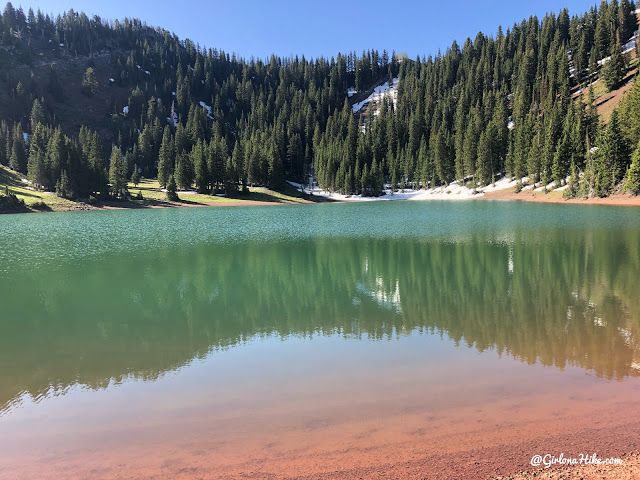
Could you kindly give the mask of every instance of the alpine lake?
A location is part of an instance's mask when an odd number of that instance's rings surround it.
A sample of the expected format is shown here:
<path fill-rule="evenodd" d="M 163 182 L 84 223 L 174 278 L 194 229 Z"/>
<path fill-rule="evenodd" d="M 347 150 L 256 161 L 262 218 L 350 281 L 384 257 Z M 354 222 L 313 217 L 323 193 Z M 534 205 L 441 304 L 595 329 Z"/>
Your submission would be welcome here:
<path fill-rule="evenodd" d="M 494 464 L 496 474 L 514 466 L 525 470 L 532 455 L 548 453 L 615 455 L 639 445 L 640 397 L 640 208 L 533 204 L 485 201 L 441 202 L 381 201 L 306 205 L 128 210 L 10 215 L 0 217 L 0 478 L 277 478 L 369 478 L 382 471 L 441 478 L 473 471 L 476 464 Z"/>

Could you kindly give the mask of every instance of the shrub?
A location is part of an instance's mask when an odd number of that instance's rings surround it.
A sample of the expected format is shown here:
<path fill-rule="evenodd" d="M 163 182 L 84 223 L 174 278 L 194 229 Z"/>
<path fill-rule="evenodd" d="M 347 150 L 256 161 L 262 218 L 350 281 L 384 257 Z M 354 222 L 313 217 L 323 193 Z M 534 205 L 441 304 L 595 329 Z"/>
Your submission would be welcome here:
<path fill-rule="evenodd" d="M 18 199 L 16 195 L 8 191 L 7 187 L 4 192 L 8 193 L 4 195 L 0 195 L 0 211 L 15 211 L 20 210 L 25 208 L 24 200 Z"/>
<path fill-rule="evenodd" d="M 42 201 L 37 201 L 33 203 L 29 206 L 33 209 L 42 211 L 47 210 L 49 210 L 49 207 Z"/>

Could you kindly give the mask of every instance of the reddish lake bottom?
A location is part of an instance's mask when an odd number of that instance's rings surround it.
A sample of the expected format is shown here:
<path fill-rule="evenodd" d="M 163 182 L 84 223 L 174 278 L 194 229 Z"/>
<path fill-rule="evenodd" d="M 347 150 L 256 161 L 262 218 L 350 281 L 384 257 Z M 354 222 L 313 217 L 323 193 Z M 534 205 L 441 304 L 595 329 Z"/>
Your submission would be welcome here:
<path fill-rule="evenodd" d="M 490 478 L 533 468 L 528 464 L 534 454 L 572 457 L 582 453 L 607 458 L 640 448 L 640 385 L 635 377 L 621 382 L 601 380 L 572 366 L 568 371 L 522 364 L 506 369 L 490 381 L 485 377 L 477 381 L 461 372 L 451 374 L 466 385 L 462 388 L 450 386 L 444 381 L 420 382 L 418 377 L 413 385 L 405 379 L 376 383 L 366 379 L 348 384 L 328 385 L 329 372 L 312 387 L 313 382 L 270 390 L 261 384 L 248 387 L 246 398 L 224 397 L 224 406 L 212 408 L 210 402 L 198 400 L 164 409 L 154 405 L 121 419 L 109 415 L 99 402 L 85 425 L 75 423 L 66 431 L 57 423 L 43 417 L 37 427 L 0 433 L 0 477 L 11 479 L 156 478 L 203 479 L 242 478 L 259 479 L 312 478 L 316 479 L 387 478 Z"/>

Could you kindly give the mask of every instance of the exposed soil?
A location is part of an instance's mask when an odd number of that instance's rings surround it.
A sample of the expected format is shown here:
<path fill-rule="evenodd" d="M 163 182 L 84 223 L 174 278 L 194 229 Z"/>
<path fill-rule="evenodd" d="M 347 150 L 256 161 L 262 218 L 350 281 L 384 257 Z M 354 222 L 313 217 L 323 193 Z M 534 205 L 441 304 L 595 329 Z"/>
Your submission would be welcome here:
<path fill-rule="evenodd" d="M 573 204 L 633 206 L 640 206 L 640 196 L 635 196 L 622 194 L 613 195 L 603 198 L 590 198 L 586 199 L 582 198 L 568 199 L 563 198 L 561 191 L 552 191 L 546 194 L 542 191 L 536 192 L 529 190 L 524 190 L 518 193 L 511 189 L 485 193 L 483 196 L 476 197 L 481 200 L 509 200 L 533 202 L 546 203 Z"/>

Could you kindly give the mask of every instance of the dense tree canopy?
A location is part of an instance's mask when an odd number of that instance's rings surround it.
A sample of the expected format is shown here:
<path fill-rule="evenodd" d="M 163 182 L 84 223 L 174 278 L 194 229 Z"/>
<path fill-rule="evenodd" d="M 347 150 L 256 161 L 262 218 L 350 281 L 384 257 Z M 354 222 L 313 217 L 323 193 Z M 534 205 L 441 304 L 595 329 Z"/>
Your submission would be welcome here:
<path fill-rule="evenodd" d="M 438 186 L 458 179 L 484 186 L 502 174 L 562 184 L 573 166 L 586 177 L 590 148 L 608 153 L 606 142 L 621 141 L 615 159 L 596 154 L 592 165 L 606 164 L 612 185 L 598 191 L 610 193 L 625 174 L 637 139 L 634 128 L 621 121 L 615 132 L 599 133 L 593 93 L 586 87 L 580 95 L 571 94 L 602 74 L 612 89 L 620 82 L 625 60 L 620 48 L 636 29 L 633 3 L 612 1 L 571 18 L 567 10 L 542 18 L 532 17 L 492 36 L 480 33 L 438 55 L 411 60 L 375 50 L 315 59 L 298 58 L 242 59 L 218 50 L 205 48 L 134 19 L 111 22 L 71 10 L 55 19 L 38 11 L 25 13 L 8 3 L 0 17 L 0 42 L 21 65 L 34 65 L 39 56 L 67 60 L 76 56 L 86 62 L 78 82 L 83 92 L 97 102 L 106 102 L 105 88 L 113 87 L 128 90 L 126 105 L 113 103 L 110 118 L 97 117 L 79 131 L 62 131 L 57 119 L 64 103 L 65 89 L 56 66 L 51 65 L 45 86 L 33 81 L 10 85 L 11 104 L 0 123 L 0 162 L 26 175 L 34 185 L 72 197 L 124 192 L 120 187 L 108 189 L 108 171 L 124 172 L 124 178 L 131 178 L 135 164 L 143 177 L 156 177 L 163 187 L 173 175 L 178 188 L 231 193 L 255 184 L 280 188 L 286 179 L 306 183 L 312 175 L 321 187 L 335 191 L 378 196 L 389 183 L 394 188 Z M 379 105 L 370 105 L 366 114 L 353 111 L 352 104 L 366 97 L 374 86 L 398 77 L 397 100 L 386 97 Z M 100 56 L 108 58 L 109 82 L 99 83 L 95 63 Z M 114 143 L 121 155 L 114 171 L 104 153 Z M 346 91 L 351 87 L 358 92 L 350 99 Z"/>

